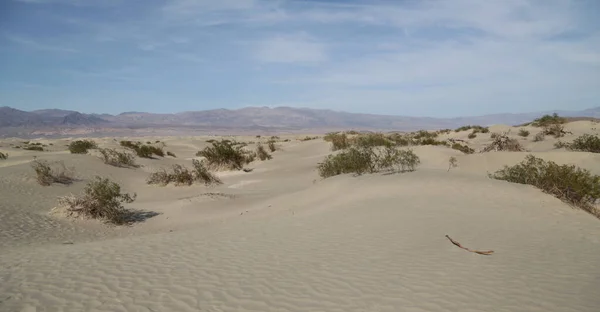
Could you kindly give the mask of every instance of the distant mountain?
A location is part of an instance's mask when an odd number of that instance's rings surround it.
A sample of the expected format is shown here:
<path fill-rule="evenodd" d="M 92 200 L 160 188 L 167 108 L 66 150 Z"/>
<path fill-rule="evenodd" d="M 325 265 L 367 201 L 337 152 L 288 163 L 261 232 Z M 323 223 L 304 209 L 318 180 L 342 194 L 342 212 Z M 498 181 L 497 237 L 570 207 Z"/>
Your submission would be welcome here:
<path fill-rule="evenodd" d="M 162 129 L 174 133 L 180 130 L 190 131 L 195 130 L 209 131 L 240 132 L 256 131 L 273 132 L 326 131 L 347 129 L 383 131 L 395 130 L 400 131 L 408 131 L 420 129 L 430 129 L 453 128 L 469 124 L 476 124 L 486 126 L 494 124 L 503 124 L 514 125 L 528 122 L 545 114 L 551 114 L 553 111 L 518 114 L 500 114 L 452 118 L 439 118 L 360 114 L 320 109 L 281 107 L 272 108 L 264 107 L 249 107 L 235 110 L 221 109 L 183 112 L 172 114 L 159 114 L 143 112 L 125 112 L 117 115 L 101 114 L 85 114 L 71 110 L 48 109 L 29 112 L 7 107 L 0 107 L 0 135 L 36 133 L 69 133 L 63 129 L 87 129 L 95 133 L 117 129 L 150 129 L 157 130 Z M 562 116 L 571 117 L 591 117 L 600 118 L 600 107 L 578 111 L 555 111 Z"/>

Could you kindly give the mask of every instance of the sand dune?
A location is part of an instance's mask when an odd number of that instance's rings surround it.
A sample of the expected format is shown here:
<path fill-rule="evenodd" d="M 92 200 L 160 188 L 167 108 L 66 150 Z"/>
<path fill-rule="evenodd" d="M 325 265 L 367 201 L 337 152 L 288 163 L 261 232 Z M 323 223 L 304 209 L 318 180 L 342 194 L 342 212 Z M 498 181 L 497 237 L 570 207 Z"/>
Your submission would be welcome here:
<path fill-rule="evenodd" d="M 486 173 L 520 162 L 529 152 L 495 152 L 467 155 L 445 147 L 420 146 L 413 149 L 423 162 L 416 172 L 397 174 L 341 175 L 322 180 L 315 167 L 330 152 L 328 143 L 321 140 L 300 141 L 290 135 L 270 161 L 251 163 L 252 172 L 217 172 L 224 183 L 218 186 L 163 187 L 144 184 L 149 172 L 175 163 L 188 165 L 210 137 L 168 137 L 138 138 L 142 141 L 162 141 L 178 158 L 140 159 L 141 169 L 126 169 L 107 166 L 93 155 L 72 155 L 65 151 L 68 140 L 40 140 L 50 151 L 44 152 L 16 150 L 13 146 L 23 140 L 11 139 L 0 142 L 0 151 L 9 153 L 9 158 L 0 163 L 0 311 L 597 311 L 600 301 L 597 292 L 600 281 L 600 220 L 532 187 L 488 179 Z M 139 198 L 127 207 L 155 213 L 144 222 L 122 227 L 109 226 L 93 220 L 71 220 L 49 214 L 59 195 L 80 192 L 89 178 L 98 173 L 118 181 L 126 192 L 136 192 Z M 600 157 L 595 154 L 554 149 L 555 138 L 531 142 L 538 128 L 529 127 L 531 134 L 527 139 L 516 136 L 517 128 L 494 126 L 492 132 L 508 131 L 535 155 L 559 163 L 573 163 L 600 175 Z M 81 180 L 69 186 L 53 185 L 44 188 L 36 183 L 29 164 L 33 155 L 74 167 Z M 599 133 L 594 122 L 580 121 L 565 125 L 572 133 L 561 139 L 567 142 L 584 133 Z M 468 132 L 450 133 L 445 136 L 465 140 L 477 151 L 490 142 L 490 134 L 480 134 L 474 139 L 467 139 Z M 491 256 L 472 254 L 449 243 L 446 234 L 471 249 L 494 250 Z M 95 139 L 103 147 L 119 146 L 113 138 Z M 447 172 L 449 156 L 457 157 L 460 166 Z M 241 141 L 258 141 L 256 137 L 236 137 Z"/>

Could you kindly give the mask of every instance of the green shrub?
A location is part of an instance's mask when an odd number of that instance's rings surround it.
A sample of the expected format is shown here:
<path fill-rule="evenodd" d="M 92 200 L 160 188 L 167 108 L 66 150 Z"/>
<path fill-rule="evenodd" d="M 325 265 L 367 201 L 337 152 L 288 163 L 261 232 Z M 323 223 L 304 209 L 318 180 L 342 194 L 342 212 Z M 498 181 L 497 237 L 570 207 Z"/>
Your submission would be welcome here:
<path fill-rule="evenodd" d="M 469 139 L 473 139 L 476 138 L 477 134 L 476 136 L 476 132 L 473 132 L 469 134 L 468 137 Z"/>
<path fill-rule="evenodd" d="M 4 160 L 8 158 L 8 153 L 6 153 L 0 152 L 0 160 Z"/>
<path fill-rule="evenodd" d="M 561 124 L 552 124 L 544 126 L 543 127 L 543 131 L 542 131 L 544 135 L 551 135 L 557 138 L 563 137 L 567 132 L 564 129 L 563 125 Z"/>
<path fill-rule="evenodd" d="M 389 140 L 386 136 L 380 133 L 372 133 L 366 134 L 359 135 L 351 140 L 348 140 L 350 144 L 360 148 L 364 148 L 382 146 L 393 146 L 393 142 Z M 343 142 L 339 144 L 343 147 Z M 345 133 L 343 136 L 345 137 Z M 332 143 L 336 141 L 334 140 Z"/>
<path fill-rule="evenodd" d="M 564 201 L 581 208 L 597 216 L 598 214 L 594 206 L 597 201 L 600 197 L 600 176 L 591 174 L 588 170 L 582 169 L 572 165 L 559 165 L 551 161 L 546 161 L 529 154 L 521 163 L 511 167 L 506 166 L 502 169 L 490 175 L 491 178 L 516 183 L 532 185 Z"/>
<path fill-rule="evenodd" d="M 149 145 L 144 145 L 139 142 L 125 141 L 120 141 L 120 145 L 127 148 L 131 149 L 135 152 L 138 157 L 145 158 L 152 158 L 152 155 L 163 157 L 165 156 L 164 150 L 160 147 Z"/>
<path fill-rule="evenodd" d="M 121 152 L 114 149 L 108 149 L 101 148 L 99 151 L 101 155 L 101 158 L 105 164 L 111 165 L 117 167 L 125 167 L 136 168 L 140 166 L 135 163 L 135 156 L 129 153 L 125 152 Z"/>
<path fill-rule="evenodd" d="M 338 134 L 340 133 L 335 133 L 337 134 L 331 134 L 328 139 L 332 144 L 332 151 L 334 151 L 346 149 L 350 147 L 350 142 L 346 134 L 344 133 Z"/>
<path fill-rule="evenodd" d="M 140 144 L 132 142 L 133 141 L 120 141 L 120 145 L 123 147 L 134 149 L 138 148 Z"/>
<path fill-rule="evenodd" d="M 123 203 L 132 203 L 136 198 L 136 194 L 121 193 L 121 189 L 120 185 L 106 178 L 96 176 L 94 180 L 90 181 L 86 186 L 82 195 L 78 196 L 71 195 L 59 198 L 59 205 L 66 208 L 66 212 L 70 216 L 85 217 L 104 220 L 111 223 L 118 224 L 124 224 L 128 222 L 132 213 L 123 207 Z"/>
<path fill-rule="evenodd" d="M 600 153 L 600 136 L 596 135 L 585 134 L 575 139 L 570 145 L 569 143 L 567 147 L 572 150 L 588 152 L 595 153 Z"/>
<path fill-rule="evenodd" d="M 490 130 L 486 127 L 484 127 L 477 125 L 466 125 L 468 126 L 463 126 L 456 129 L 455 128 L 455 132 L 465 131 L 473 129 L 473 133 L 488 133 L 489 131 Z"/>
<path fill-rule="evenodd" d="M 209 167 L 213 169 L 221 169 L 238 170 L 242 169 L 244 165 L 252 161 L 253 157 L 251 153 L 244 151 L 242 146 L 235 144 L 228 140 L 223 140 L 219 141 L 215 141 L 211 143 L 212 145 L 205 148 L 197 153 L 196 156 L 201 156 L 206 159 Z"/>
<path fill-rule="evenodd" d="M 350 173 L 358 174 L 371 173 L 386 170 L 414 171 L 420 163 L 418 156 L 411 150 L 399 150 L 393 147 L 389 146 L 380 151 L 373 148 L 364 148 L 351 147 L 335 155 L 328 155 L 323 162 L 319 164 L 317 168 L 321 177 L 325 178 L 341 174 Z"/>
<path fill-rule="evenodd" d="M 41 160 L 35 159 L 31 165 L 35 172 L 38 183 L 43 186 L 48 186 L 54 183 L 65 184 L 70 184 L 74 181 L 73 174 L 73 170 L 65 167 L 64 163 L 58 162 L 51 164 L 45 160 Z"/>
<path fill-rule="evenodd" d="M 524 149 L 521 145 L 518 140 L 511 138 L 506 135 L 498 135 L 492 142 L 492 143 L 487 146 L 483 149 L 483 152 L 496 151 L 510 151 L 514 152 L 519 151 L 524 151 Z"/>
<path fill-rule="evenodd" d="M 429 132 L 425 130 L 420 130 L 415 133 L 414 132 L 413 138 L 418 140 L 421 139 L 433 139 L 437 137 L 438 135 L 438 133 L 434 132 Z"/>
<path fill-rule="evenodd" d="M 520 129 L 518 133 L 519 136 L 524 137 L 528 137 L 530 133 L 528 130 L 524 129 Z"/>
<path fill-rule="evenodd" d="M 539 127 L 544 127 L 552 125 L 563 124 L 567 122 L 566 118 L 561 117 L 556 113 L 552 114 L 554 115 L 545 115 L 540 118 L 536 119 L 532 122 L 531 123 L 532 126 Z"/>
<path fill-rule="evenodd" d="M 191 185 L 195 182 L 201 182 L 208 186 L 209 185 L 218 184 L 222 184 L 221 180 L 216 176 L 210 172 L 203 162 L 194 159 L 192 160 L 194 168 L 192 170 L 178 164 L 172 166 L 171 172 L 168 172 L 164 169 L 151 173 L 147 180 L 147 184 L 157 184 L 166 185 L 173 182 L 176 185 Z"/>
<path fill-rule="evenodd" d="M 77 140 L 70 143 L 68 148 L 71 153 L 74 154 L 84 154 L 88 153 L 88 150 L 97 148 L 97 144 L 94 141 L 90 140 Z"/>
<path fill-rule="evenodd" d="M 269 154 L 261 143 L 258 143 L 257 147 L 256 152 L 257 157 L 262 161 L 268 160 L 272 159 L 272 156 Z"/>
<path fill-rule="evenodd" d="M 451 146 L 452 149 L 458 150 L 464 153 L 465 154 L 473 154 L 474 152 L 474 150 L 468 146 L 467 145 L 463 145 L 459 143 L 453 143 Z"/>

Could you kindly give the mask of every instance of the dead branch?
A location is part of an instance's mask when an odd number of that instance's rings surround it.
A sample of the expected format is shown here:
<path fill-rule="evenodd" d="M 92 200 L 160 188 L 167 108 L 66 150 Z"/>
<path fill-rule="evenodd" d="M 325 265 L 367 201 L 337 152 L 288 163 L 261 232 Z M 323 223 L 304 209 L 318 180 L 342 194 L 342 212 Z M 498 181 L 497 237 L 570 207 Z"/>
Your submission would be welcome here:
<path fill-rule="evenodd" d="M 490 250 L 486 251 L 472 250 L 463 246 L 458 242 L 454 240 L 450 237 L 447 235 L 444 236 L 449 239 L 451 243 L 462 249 L 467 250 L 467 251 L 483 255 L 490 255 L 494 253 L 494 251 Z"/>

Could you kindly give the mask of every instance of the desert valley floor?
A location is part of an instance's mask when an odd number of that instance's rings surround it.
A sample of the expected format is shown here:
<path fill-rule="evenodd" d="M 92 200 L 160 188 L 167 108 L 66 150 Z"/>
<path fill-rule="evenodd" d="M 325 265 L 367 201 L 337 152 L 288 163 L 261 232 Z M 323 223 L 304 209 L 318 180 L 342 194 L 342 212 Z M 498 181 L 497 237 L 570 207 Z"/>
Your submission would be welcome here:
<path fill-rule="evenodd" d="M 526 138 L 515 135 L 520 128 L 492 126 L 489 132 L 468 140 L 468 130 L 441 135 L 446 138 L 464 139 L 477 152 L 490 142 L 490 134 L 511 130 L 511 137 L 518 139 L 529 152 L 492 152 L 468 154 L 443 146 L 411 146 L 422 162 L 414 172 L 391 174 L 340 175 L 322 179 L 315 168 L 332 151 L 329 143 L 320 138 L 303 141 L 304 136 L 282 135 L 271 160 L 253 162 L 246 166 L 253 171 L 218 171 L 223 185 L 159 186 L 145 183 L 150 172 L 176 164 L 190 165 L 197 152 L 210 144 L 205 141 L 216 137 L 192 137 L 94 138 L 100 147 L 119 147 L 119 140 L 159 141 L 177 157 L 138 158 L 139 168 L 119 168 L 104 164 L 92 149 L 89 154 L 70 154 L 66 146 L 75 139 L 31 140 L 48 146 L 44 152 L 15 149 L 24 139 L 0 140 L 0 151 L 10 155 L 0 163 L 0 311 L 432 311 L 597 311 L 600 306 L 600 219 L 531 186 L 490 179 L 486 174 L 520 162 L 529 154 L 561 164 L 573 164 L 600 175 L 600 154 L 556 149 L 553 137 L 534 143 L 532 139 L 538 128 L 524 126 L 533 134 Z M 89 179 L 98 174 L 118 182 L 125 192 L 137 193 L 137 199 L 125 207 L 144 211 L 145 220 L 127 226 L 116 226 L 89 219 L 70 219 L 51 213 L 58 196 L 81 192 Z M 33 158 L 62 162 L 75 170 L 78 181 L 71 185 L 39 186 L 30 164 Z M 571 133 L 560 139 L 566 142 L 584 133 L 599 134 L 600 125 L 590 121 L 575 121 L 564 126 Z M 490 255 L 473 254 L 452 244 L 445 235 L 472 249 L 495 251 Z M 267 140 L 251 136 L 230 138 L 242 142 Z M 448 171 L 448 158 L 455 156 L 459 166 Z"/>

